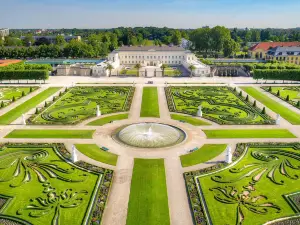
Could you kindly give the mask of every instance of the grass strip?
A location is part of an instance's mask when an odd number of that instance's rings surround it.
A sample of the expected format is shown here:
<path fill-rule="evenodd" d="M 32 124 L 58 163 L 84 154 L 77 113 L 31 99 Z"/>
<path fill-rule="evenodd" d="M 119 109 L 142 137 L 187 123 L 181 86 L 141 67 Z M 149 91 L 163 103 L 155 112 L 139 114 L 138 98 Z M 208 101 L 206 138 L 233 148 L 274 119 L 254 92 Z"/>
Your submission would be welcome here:
<path fill-rule="evenodd" d="M 226 149 L 227 145 L 225 144 L 205 144 L 199 149 L 191 153 L 183 155 L 180 156 L 181 163 L 182 167 L 187 167 L 195 165 L 206 162 L 214 158 L 219 155 Z"/>
<path fill-rule="evenodd" d="M 277 101 L 273 100 L 263 93 L 252 87 L 241 87 L 242 91 L 243 90 L 257 100 L 274 112 L 281 115 L 281 116 L 292 124 L 296 125 L 300 125 L 300 114 L 298 114 L 295 112 L 282 105 Z"/>
<path fill-rule="evenodd" d="M 171 118 L 174 120 L 182 121 L 193 125 L 196 126 L 204 126 L 211 125 L 211 124 L 207 122 L 194 117 L 184 115 L 176 114 L 171 114 Z"/>
<path fill-rule="evenodd" d="M 109 116 L 107 116 L 103 118 L 97 119 L 99 120 L 95 120 L 87 124 L 87 125 L 92 126 L 101 126 L 111 122 L 112 121 L 127 119 L 128 119 L 128 115 L 130 114 L 126 113 L 125 114 L 121 114 Z"/>
<path fill-rule="evenodd" d="M 296 136 L 286 129 L 223 129 L 219 130 L 203 130 L 203 131 L 206 135 L 208 139 L 220 139 L 229 138 L 227 139 L 236 138 L 296 138 Z"/>
<path fill-rule="evenodd" d="M 160 117 L 159 107 L 158 100 L 158 94 L 157 87 L 144 87 L 143 90 L 142 103 L 140 116 L 143 117 Z"/>
<path fill-rule="evenodd" d="M 96 130 L 52 130 L 46 129 L 42 130 L 38 129 L 15 129 L 7 135 L 6 134 L 5 138 L 50 138 L 56 138 L 61 139 L 59 138 L 66 139 L 92 139 L 93 134 Z"/>
<path fill-rule="evenodd" d="M 116 166 L 118 157 L 119 156 L 110 152 L 105 151 L 101 149 L 95 144 L 77 144 L 75 145 L 77 149 L 78 150 L 82 153 L 90 158 L 103 163 L 111 165 Z"/>
<path fill-rule="evenodd" d="M 4 114 L 5 115 L 0 116 L 0 124 L 2 125 L 6 125 L 11 123 L 17 119 L 23 114 L 27 112 L 46 99 L 50 96 L 57 92 L 62 87 L 51 87 L 47 89 L 35 96 L 18 106 Z"/>
<path fill-rule="evenodd" d="M 165 171 L 164 164 L 164 159 L 135 159 L 134 162 L 133 175 L 131 183 L 130 197 L 128 207 L 128 212 L 126 225 L 135 225 L 139 224 L 148 225 L 169 225 L 170 223 L 168 200 Z"/>

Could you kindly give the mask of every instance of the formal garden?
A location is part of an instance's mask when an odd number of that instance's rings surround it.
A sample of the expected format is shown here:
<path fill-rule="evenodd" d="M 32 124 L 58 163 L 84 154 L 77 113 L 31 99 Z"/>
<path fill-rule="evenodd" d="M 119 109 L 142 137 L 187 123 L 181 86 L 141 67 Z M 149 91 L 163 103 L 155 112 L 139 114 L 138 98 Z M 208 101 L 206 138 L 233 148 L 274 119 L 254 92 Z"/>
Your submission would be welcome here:
<path fill-rule="evenodd" d="M 299 193 L 300 177 L 300 143 L 250 143 L 246 144 L 238 144 L 236 149 L 233 154 L 233 163 L 229 165 L 224 162 L 198 171 L 189 172 L 184 174 L 195 224 L 223 224 L 252 225 L 254 220 L 258 224 L 262 224 L 276 219 L 285 217 L 287 221 L 279 224 L 299 224 L 299 219 L 289 218 L 299 214 L 300 210 Z"/>
<path fill-rule="evenodd" d="M 262 87 L 263 90 L 267 91 L 281 99 L 296 107 L 300 109 L 300 86 L 271 86 L 267 87 Z"/>
<path fill-rule="evenodd" d="M 58 95 L 53 97 L 52 101 L 48 102 L 45 102 L 44 107 L 40 108 L 36 108 L 36 113 L 27 120 L 31 124 L 75 124 L 92 117 L 95 117 L 97 113 L 97 106 L 99 106 L 99 115 L 129 111 L 134 93 L 134 87 L 75 87 L 69 89 L 67 88 Z"/>
<path fill-rule="evenodd" d="M 247 124 L 251 125 L 266 124 L 274 124 L 275 122 L 271 117 L 266 114 L 265 108 L 258 108 L 255 101 L 251 102 L 248 96 L 243 96 L 241 92 L 237 92 L 235 88 L 227 87 L 208 87 L 200 86 L 196 87 L 166 87 L 165 90 L 168 103 L 169 111 L 182 113 L 196 116 L 200 105 L 203 118 L 207 119 L 222 125 L 226 124 L 230 125 Z"/>
<path fill-rule="evenodd" d="M 100 224 L 111 184 L 113 176 L 113 171 L 97 167 L 81 161 L 77 161 L 74 165 L 71 161 L 71 154 L 68 152 L 63 144 L 15 143 L 1 144 L 0 153 L 0 224 L 44 225 L 75 224 Z"/>
<path fill-rule="evenodd" d="M 37 86 L 27 87 L 20 87 L 0 86 L 0 108 L 1 108 L 5 107 L 19 99 L 29 94 L 38 89 L 38 87 Z"/>

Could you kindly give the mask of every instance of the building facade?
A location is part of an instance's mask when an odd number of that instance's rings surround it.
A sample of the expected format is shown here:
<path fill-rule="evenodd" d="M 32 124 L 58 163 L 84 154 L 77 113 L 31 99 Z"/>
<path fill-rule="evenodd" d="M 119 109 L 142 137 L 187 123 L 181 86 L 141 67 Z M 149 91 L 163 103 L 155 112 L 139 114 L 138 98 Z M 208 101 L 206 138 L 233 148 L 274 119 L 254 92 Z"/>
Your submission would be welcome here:
<path fill-rule="evenodd" d="M 114 70 L 120 67 L 131 67 L 138 64 L 145 68 L 149 67 L 156 68 L 160 68 L 163 63 L 170 66 L 182 66 L 186 68 L 184 69 L 191 70 L 188 68 L 192 65 L 194 66 L 193 75 L 196 76 L 210 76 L 210 67 L 200 62 L 197 58 L 191 51 L 187 50 L 182 47 L 174 46 L 124 46 L 115 50 L 108 55 L 108 61 L 96 66 L 92 68 L 93 70 L 93 75 L 98 76 L 105 76 L 104 71 L 102 67 L 106 67 L 108 63 L 113 66 Z"/>
<path fill-rule="evenodd" d="M 298 47 L 279 47 L 273 48 L 268 51 L 266 55 L 266 58 L 267 60 L 276 61 L 286 62 L 295 64 L 300 65 L 300 46 Z"/>
<path fill-rule="evenodd" d="M 251 58 L 262 59 L 266 59 L 266 55 L 269 50 L 273 48 L 280 47 L 295 47 L 300 46 L 300 42 L 261 42 L 249 48 L 249 53 L 251 57 Z"/>
<path fill-rule="evenodd" d="M 61 65 L 57 66 L 56 71 L 56 75 L 59 76 L 91 76 L 91 66 L 80 64 L 74 64 L 72 65 Z"/>

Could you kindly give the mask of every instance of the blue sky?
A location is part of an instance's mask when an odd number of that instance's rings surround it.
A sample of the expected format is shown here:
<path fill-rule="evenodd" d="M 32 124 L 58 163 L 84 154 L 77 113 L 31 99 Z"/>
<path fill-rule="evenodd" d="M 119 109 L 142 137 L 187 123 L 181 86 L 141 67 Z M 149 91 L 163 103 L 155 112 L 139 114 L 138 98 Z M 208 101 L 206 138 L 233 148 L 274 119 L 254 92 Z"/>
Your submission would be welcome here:
<path fill-rule="evenodd" d="M 256 27 L 263 28 L 270 27 L 281 28 L 300 27 L 300 0 L 193 0 L 0 0 L 0 27 L 19 28 L 107 28 L 122 26 L 150 26 L 182 28 L 198 28 L 206 25 L 210 26 L 221 25 L 228 27 L 247 27 L 251 28 Z"/>

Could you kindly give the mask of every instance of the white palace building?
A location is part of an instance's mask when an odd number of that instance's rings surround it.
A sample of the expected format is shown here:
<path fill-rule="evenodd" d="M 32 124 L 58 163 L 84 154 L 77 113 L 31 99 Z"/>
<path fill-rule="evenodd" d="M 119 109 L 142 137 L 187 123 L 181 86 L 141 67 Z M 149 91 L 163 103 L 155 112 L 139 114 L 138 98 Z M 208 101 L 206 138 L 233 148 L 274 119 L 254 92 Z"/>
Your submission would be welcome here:
<path fill-rule="evenodd" d="M 108 59 L 92 67 L 92 76 L 107 76 L 109 73 L 106 68 L 108 64 L 112 65 L 115 71 L 121 68 L 132 67 L 139 63 L 143 68 L 149 71 L 158 69 L 159 70 L 162 64 L 166 64 L 170 66 L 183 66 L 188 72 L 190 65 L 193 65 L 195 69 L 193 71 L 193 76 L 204 76 L 202 77 L 210 76 L 210 67 L 206 65 L 199 61 L 195 55 L 190 51 L 178 46 L 123 46 L 115 50 L 108 55 Z"/>

